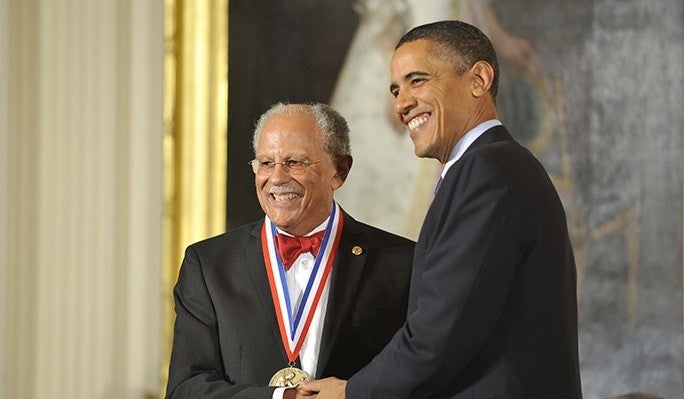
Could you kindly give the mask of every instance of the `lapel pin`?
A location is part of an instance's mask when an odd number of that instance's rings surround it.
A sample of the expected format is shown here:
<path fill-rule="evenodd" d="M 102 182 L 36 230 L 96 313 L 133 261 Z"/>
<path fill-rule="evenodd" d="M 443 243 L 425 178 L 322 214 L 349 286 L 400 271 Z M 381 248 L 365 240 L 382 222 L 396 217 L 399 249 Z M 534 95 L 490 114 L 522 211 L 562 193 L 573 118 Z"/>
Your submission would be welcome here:
<path fill-rule="evenodd" d="M 351 251 L 353 253 L 351 254 L 357 255 L 357 256 L 362 254 L 363 250 L 360 246 L 354 246 Z"/>

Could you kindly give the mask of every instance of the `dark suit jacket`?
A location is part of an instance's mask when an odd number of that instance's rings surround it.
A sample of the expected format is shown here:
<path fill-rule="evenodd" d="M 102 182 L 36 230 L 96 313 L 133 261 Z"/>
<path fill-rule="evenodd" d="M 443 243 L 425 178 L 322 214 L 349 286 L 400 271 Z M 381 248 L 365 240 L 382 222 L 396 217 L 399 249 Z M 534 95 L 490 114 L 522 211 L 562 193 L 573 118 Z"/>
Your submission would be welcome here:
<path fill-rule="evenodd" d="M 287 365 L 288 361 L 281 339 L 266 273 L 260 235 L 263 220 L 188 246 L 174 293 L 176 321 L 166 398 L 271 398 L 274 389 L 266 386 L 274 373 Z M 336 376 L 347 378 L 367 364 L 389 341 L 405 320 L 414 242 L 358 222 L 345 213 L 343 231 L 331 275 L 330 290 L 316 377 Z M 360 246 L 363 251 L 359 256 L 352 253 L 353 246 Z"/>
<path fill-rule="evenodd" d="M 416 246 L 407 321 L 385 350 L 347 383 L 347 398 L 357 399 L 370 398 L 581 398 L 577 340 L 576 275 L 574 259 L 562 205 L 552 183 L 540 163 L 524 148 L 516 143 L 504 127 L 500 126 L 485 131 L 449 170 L 428 212 Z"/>

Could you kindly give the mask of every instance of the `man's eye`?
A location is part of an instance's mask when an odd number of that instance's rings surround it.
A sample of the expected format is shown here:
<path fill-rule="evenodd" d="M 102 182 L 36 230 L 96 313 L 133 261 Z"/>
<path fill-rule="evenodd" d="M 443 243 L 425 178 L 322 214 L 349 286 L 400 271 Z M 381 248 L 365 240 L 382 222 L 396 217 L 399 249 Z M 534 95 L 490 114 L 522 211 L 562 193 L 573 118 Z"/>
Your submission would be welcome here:
<path fill-rule="evenodd" d="M 297 160 L 286 160 L 288 167 L 292 167 L 295 168 L 303 166 L 304 162 Z"/>
<path fill-rule="evenodd" d="M 265 167 L 273 167 L 275 163 L 272 161 L 260 161 L 260 166 Z"/>

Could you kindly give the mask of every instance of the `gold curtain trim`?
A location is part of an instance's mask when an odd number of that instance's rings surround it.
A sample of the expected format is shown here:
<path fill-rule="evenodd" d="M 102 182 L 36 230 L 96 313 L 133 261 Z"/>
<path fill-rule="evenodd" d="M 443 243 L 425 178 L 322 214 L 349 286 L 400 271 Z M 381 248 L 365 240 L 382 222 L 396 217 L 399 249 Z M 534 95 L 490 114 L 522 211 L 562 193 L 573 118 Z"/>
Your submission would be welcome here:
<path fill-rule="evenodd" d="M 163 271 L 162 275 L 163 305 L 161 391 L 162 398 L 168 376 L 168 366 L 171 350 L 175 317 L 172 291 L 177 278 L 185 247 L 193 242 L 223 232 L 225 228 L 225 208 L 227 153 L 227 109 L 228 93 L 227 64 L 228 0 L 187 1 L 181 0 L 165 0 L 164 130 L 163 149 L 164 162 Z"/>

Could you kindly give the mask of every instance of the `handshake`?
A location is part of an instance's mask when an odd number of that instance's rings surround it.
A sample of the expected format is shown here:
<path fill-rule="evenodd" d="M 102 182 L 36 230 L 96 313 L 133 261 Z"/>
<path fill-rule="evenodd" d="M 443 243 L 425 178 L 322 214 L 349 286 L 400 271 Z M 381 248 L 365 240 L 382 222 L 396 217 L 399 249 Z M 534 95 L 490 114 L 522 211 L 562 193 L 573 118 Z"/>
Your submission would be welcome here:
<path fill-rule="evenodd" d="M 332 377 L 321 379 L 322 380 L 304 381 L 302 382 L 295 387 L 286 389 L 282 399 L 301 399 L 305 398 L 328 399 L 344 399 L 345 397 L 346 380 L 342 380 Z"/>

